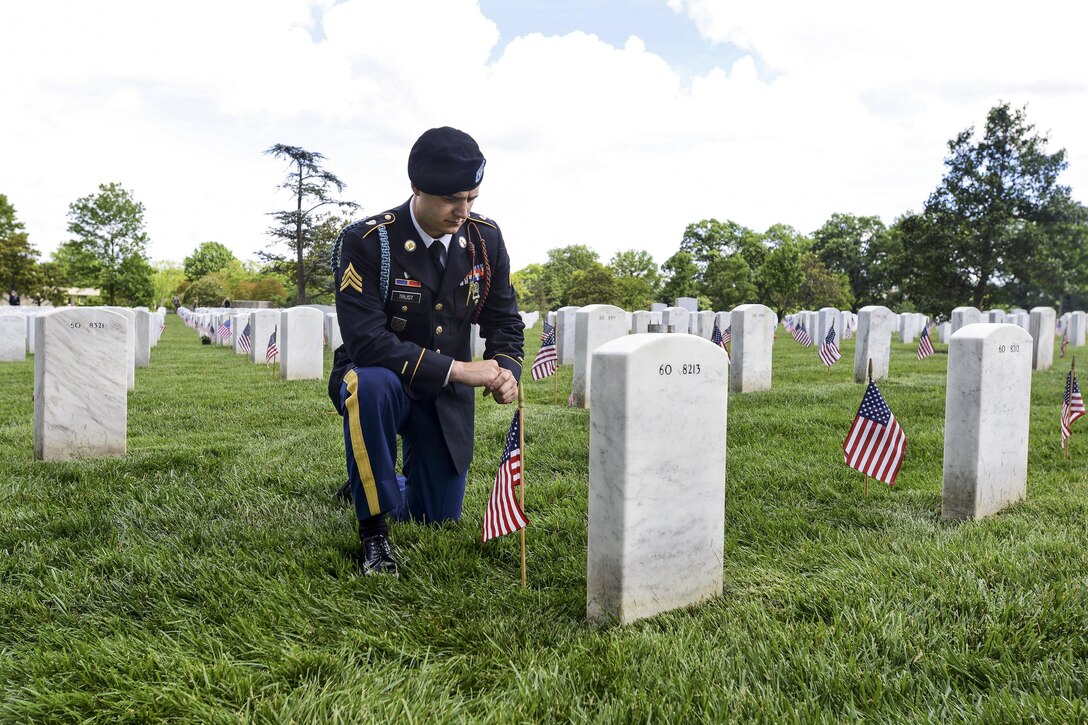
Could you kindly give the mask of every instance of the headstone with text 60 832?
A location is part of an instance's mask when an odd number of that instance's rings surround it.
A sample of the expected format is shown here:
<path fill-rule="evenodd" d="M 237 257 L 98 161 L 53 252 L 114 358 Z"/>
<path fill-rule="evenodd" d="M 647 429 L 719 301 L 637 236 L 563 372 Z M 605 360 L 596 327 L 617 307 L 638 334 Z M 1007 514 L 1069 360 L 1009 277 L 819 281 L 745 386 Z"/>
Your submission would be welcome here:
<path fill-rule="evenodd" d="M 127 374 L 126 343 L 129 324 L 123 315 L 100 308 L 72 308 L 41 315 L 37 319 L 34 377 L 34 450 L 36 458 L 42 460 L 70 460 L 92 457 L 120 456 L 126 453 L 127 415 Z"/>

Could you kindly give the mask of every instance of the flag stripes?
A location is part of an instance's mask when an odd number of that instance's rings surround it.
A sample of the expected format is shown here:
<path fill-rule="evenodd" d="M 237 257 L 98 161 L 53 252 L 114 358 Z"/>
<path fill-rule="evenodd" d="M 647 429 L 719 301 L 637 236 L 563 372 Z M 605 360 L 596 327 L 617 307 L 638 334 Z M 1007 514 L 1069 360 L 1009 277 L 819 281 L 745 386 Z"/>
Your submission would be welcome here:
<path fill-rule="evenodd" d="M 515 411 L 509 431 L 491 495 L 485 510 L 482 531 L 482 541 L 486 542 L 493 538 L 518 531 L 526 527 L 529 522 L 516 499 L 515 488 L 521 484 L 520 411 Z"/>

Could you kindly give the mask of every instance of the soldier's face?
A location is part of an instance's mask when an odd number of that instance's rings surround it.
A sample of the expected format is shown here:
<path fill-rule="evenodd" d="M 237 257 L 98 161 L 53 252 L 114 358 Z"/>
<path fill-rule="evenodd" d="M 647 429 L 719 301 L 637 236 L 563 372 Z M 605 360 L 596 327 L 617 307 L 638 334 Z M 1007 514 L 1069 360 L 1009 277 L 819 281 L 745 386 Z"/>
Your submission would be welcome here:
<path fill-rule="evenodd" d="M 479 188 L 444 196 L 431 195 L 421 191 L 413 185 L 413 209 L 417 220 L 422 228 L 433 237 L 438 237 L 456 232 L 468 217 L 473 204 L 479 193 Z"/>

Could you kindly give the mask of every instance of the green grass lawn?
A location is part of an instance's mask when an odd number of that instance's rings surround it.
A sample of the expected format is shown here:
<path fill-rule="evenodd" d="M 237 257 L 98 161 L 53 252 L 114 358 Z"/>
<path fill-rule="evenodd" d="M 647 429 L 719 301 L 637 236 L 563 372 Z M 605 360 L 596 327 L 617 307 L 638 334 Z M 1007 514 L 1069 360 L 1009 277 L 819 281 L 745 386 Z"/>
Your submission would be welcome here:
<path fill-rule="evenodd" d="M 890 379 L 879 385 L 910 441 L 896 487 L 873 484 L 864 499 L 861 475 L 844 467 L 841 446 L 864 390 L 852 380 L 853 340 L 831 372 L 778 328 L 772 392 L 730 396 L 724 595 L 709 603 L 620 627 L 598 627 L 585 622 L 589 413 L 565 408 L 572 369 L 561 368 L 556 405 L 551 380 L 526 383 L 526 457 L 529 587 L 522 591 L 517 536 L 479 544 L 482 515 L 513 408 L 479 403 L 475 455 L 462 522 L 439 528 L 394 524 L 392 536 L 403 569 L 400 579 L 358 576 L 354 512 L 331 497 L 344 478 L 342 430 L 321 381 L 284 383 L 225 349 L 202 346 L 174 315 L 129 401 L 127 457 L 56 464 L 33 461 L 32 361 L 0 364 L 0 718 L 11 722 L 516 722 L 566 720 L 604 722 L 845 721 L 1088 721 L 1088 423 L 1073 438 L 1073 461 L 1060 458 L 1059 410 L 1068 358 L 1051 371 L 1033 374 L 1028 499 L 981 522 L 949 523 L 940 518 L 946 354 L 917 362 L 913 345 L 894 344 Z M 540 326 L 526 335 L 531 361 Z"/>

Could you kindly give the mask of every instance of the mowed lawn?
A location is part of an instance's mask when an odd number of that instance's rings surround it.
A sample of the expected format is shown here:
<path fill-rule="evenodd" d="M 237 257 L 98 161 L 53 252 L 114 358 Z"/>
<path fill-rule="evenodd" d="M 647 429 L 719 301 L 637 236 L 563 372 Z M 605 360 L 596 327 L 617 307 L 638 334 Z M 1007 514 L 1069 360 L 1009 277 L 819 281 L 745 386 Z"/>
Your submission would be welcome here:
<path fill-rule="evenodd" d="M 910 441 L 896 487 L 873 483 L 865 499 L 861 475 L 844 467 L 841 446 L 865 388 L 852 380 L 853 340 L 830 371 L 778 328 L 772 392 L 730 396 L 723 597 L 626 626 L 594 626 L 585 621 L 589 412 L 565 407 L 572 368 L 561 368 L 556 404 L 551 380 L 526 383 L 528 590 L 521 590 L 517 535 L 480 545 L 481 518 L 514 407 L 478 403 L 475 459 L 461 523 L 437 528 L 394 524 L 392 536 L 403 569 L 400 579 L 359 577 L 354 512 L 331 497 L 344 478 L 342 431 L 322 381 L 284 383 L 225 349 L 205 346 L 172 314 L 148 369 L 139 369 L 129 408 L 127 457 L 57 464 L 33 461 L 33 363 L 0 363 L 0 720 L 15 722 L 471 722 L 978 721 L 1088 722 L 1088 421 L 1076 423 L 1071 462 L 1060 457 L 1059 410 L 1069 358 L 1033 376 L 1028 499 L 981 522 L 951 523 L 940 519 L 946 349 L 919 363 L 912 345 L 894 344 L 890 379 L 879 385 Z M 538 347 L 539 326 L 527 333 L 528 360 Z"/>

